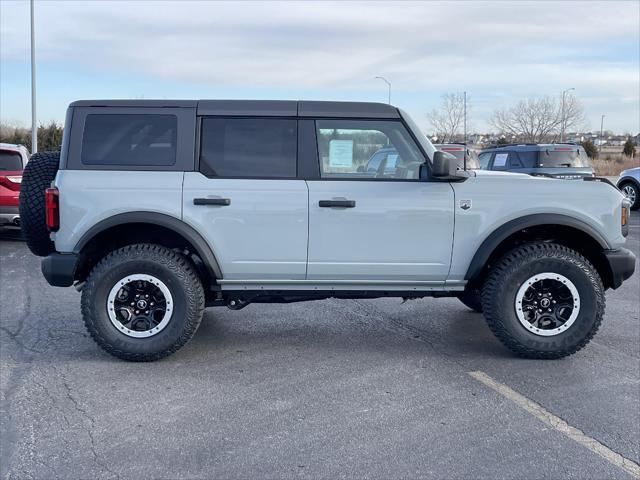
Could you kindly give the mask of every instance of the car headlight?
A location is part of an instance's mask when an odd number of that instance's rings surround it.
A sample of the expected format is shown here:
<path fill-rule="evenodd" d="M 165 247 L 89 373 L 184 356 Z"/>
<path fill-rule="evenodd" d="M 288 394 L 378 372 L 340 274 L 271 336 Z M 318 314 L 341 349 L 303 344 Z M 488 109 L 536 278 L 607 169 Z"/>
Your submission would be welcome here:
<path fill-rule="evenodd" d="M 622 201 L 621 210 L 621 231 L 623 236 L 626 237 L 629 231 L 629 224 L 630 212 L 631 202 L 626 198 Z"/>

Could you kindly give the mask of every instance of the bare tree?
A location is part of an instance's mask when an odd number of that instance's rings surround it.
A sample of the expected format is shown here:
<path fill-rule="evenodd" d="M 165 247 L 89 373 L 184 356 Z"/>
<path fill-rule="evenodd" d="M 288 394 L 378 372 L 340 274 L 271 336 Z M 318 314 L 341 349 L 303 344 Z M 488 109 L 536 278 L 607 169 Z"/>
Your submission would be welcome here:
<path fill-rule="evenodd" d="M 566 95 L 564 98 L 564 105 L 561 97 L 560 102 L 560 117 L 559 132 L 566 133 L 572 128 L 576 130 L 584 129 L 586 124 L 586 120 L 583 107 L 580 101 L 573 95 Z"/>
<path fill-rule="evenodd" d="M 446 143 L 456 140 L 460 135 L 460 131 L 464 122 L 464 96 L 458 93 L 449 93 L 442 96 L 442 104 L 439 109 L 434 109 L 427 115 L 435 134 L 438 138 L 438 143 Z"/>
<path fill-rule="evenodd" d="M 502 133 L 516 138 L 521 141 L 533 143 L 540 143 L 544 141 L 555 141 L 558 137 L 559 132 L 572 127 L 581 127 L 585 121 L 582 105 L 573 95 L 565 96 L 563 108 L 562 99 L 558 100 L 551 97 L 545 97 L 521 100 L 517 105 L 495 111 L 489 122 L 494 127 Z"/>

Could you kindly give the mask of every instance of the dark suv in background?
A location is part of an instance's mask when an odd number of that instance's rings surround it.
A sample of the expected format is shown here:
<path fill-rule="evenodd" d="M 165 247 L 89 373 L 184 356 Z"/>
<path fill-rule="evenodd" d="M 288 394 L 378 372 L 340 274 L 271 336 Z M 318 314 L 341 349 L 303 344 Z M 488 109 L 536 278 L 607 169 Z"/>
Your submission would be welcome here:
<path fill-rule="evenodd" d="M 585 150 L 580 146 L 573 144 L 520 144 L 499 146 L 482 151 L 479 156 L 480 168 L 487 170 L 508 171 L 533 175 L 540 175 L 563 179 L 582 179 L 586 177 L 593 177 L 594 173 Z"/>

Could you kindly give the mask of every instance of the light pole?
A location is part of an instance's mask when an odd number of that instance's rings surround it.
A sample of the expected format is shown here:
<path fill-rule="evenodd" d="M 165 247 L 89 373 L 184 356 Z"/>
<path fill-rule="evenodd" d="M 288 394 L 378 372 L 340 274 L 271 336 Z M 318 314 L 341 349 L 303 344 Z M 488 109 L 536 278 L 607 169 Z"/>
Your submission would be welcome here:
<path fill-rule="evenodd" d="M 600 137 L 599 152 L 601 152 L 603 140 L 603 122 L 606 115 L 602 114 L 604 115 L 601 115 L 601 124 Z"/>
<path fill-rule="evenodd" d="M 391 104 L 391 82 L 390 82 L 384 77 L 380 76 L 376 76 L 375 79 L 380 79 L 386 83 L 388 87 L 388 103 Z"/>
<path fill-rule="evenodd" d="M 464 123 L 463 132 L 463 141 L 466 146 L 467 142 L 467 93 L 465 90 L 463 93 L 464 99 L 463 104 L 464 114 L 464 118 L 463 125 Z M 465 162 L 466 160 L 466 155 L 465 157 Z"/>
<path fill-rule="evenodd" d="M 34 10 L 34 0 L 30 0 L 30 5 L 31 47 L 31 90 L 32 138 L 31 154 L 38 152 L 37 151 L 37 132 L 36 109 L 36 93 L 35 48 Z"/>
<path fill-rule="evenodd" d="M 575 90 L 575 88 L 573 87 L 562 91 L 561 112 L 561 127 L 560 142 L 561 144 L 564 140 L 564 136 L 566 124 L 565 121 L 565 95 L 570 91 Z"/>
<path fill-rule="evenodd" d="M 463 115 L 463 141 L 464 145 L 463 164 L 463 168 L 466 172 L 467 158 L 467 94 L 465 90 L 463 93 L 464 98 L 463 103 L 464 114 Z"/>

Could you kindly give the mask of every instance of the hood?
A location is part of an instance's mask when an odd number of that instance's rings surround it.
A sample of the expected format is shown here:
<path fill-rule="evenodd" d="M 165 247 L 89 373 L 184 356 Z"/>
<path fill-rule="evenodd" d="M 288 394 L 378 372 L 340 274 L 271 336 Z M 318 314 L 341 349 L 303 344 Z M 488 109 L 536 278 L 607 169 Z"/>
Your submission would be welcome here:
<path fill-rule="evenodd" d="M 468 172 L 473 173 L 477 177 L 501 178 L 510 179 L 520 178 L 521 179 L 529 179 L 533 178 L 528 174 L 511 172 L 504 171 L 482 170 L 468 170 Z"/>

